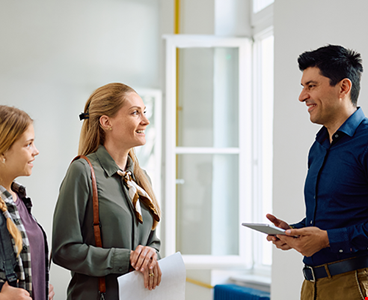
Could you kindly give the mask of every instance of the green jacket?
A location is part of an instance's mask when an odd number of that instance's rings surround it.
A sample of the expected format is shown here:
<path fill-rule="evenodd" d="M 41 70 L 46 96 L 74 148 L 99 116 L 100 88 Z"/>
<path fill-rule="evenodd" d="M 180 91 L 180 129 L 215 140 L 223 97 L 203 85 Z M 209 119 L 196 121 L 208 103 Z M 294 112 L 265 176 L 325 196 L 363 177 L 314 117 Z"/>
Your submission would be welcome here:
<path fill-rule="evenodd" d="M 128 190 L 117 172 L 119 168 L 104 147 L 100 146 L 96 152 L 88 155 L 95 171 L 99 200 L 99 211 L 103 249 L 95 246 L 93 227 L 92 192 L 91 173 L 87 162 L 83 159 L 79 159 L 71 164 L 61 185 L 59 195 L 54 214 L 52 240 L 53 262 L 71 271 L 72 278 L 67 291 L 67 299 L 80 300 L 78 299 L 90 300 L 99 299 L 98 284 L 98 277 L 106 276 L 106 300 L 118 300 L 118 292 L 117 277 L 124 274 L 128 273 L 129 267 L 130 252 L 140 245 L 154 247 L 158 253 L 160 246 L 160 241 L 157 237 L 155 231 L 150 231 L 154 220 L 146 207 L 141 203 L 142 209 L 143 224 L 139 223 L 135 216 L 132 203 L 128 195 Z M 132 160 L 128 157 L 127 169 L 133 173 L 134 167 Z"/>

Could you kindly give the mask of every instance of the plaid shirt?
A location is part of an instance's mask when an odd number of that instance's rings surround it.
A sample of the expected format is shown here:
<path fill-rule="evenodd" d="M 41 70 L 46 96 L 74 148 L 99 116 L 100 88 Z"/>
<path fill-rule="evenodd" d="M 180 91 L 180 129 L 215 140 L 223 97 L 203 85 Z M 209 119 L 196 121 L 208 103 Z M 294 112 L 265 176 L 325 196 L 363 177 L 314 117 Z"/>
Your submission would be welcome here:
<path fill-rule="evenodd" d="M 9 215 L 20 232 L 23 240 L 23 246 L 19 256 L 17 258 L 18 265 L 15 269 L 18 279 L 18 287 L 25 289 L 32 295 L 32 283 L 31 262 L 31 258 L 29 242 L 25 229 L 21 221 L 18 210 L 14 201 L 11 195 L 5 188 L 0 185 L 0 195 L 7 205 L 8 211 L 4 212 L 6 219 Z M 12 183 L 12 190 L 16 192 L 26 206 L 29 213 L 32 206 L 31 199 L 26 197 L 25 188 L 16 183 Z M 45 248 L 46 270 L 46 294 L 48 299 L 48 258 L 46 238 L 45 234 L 41 226 L 40 227 L 44 235 L 45 241 Z M 12 240 L 15 255 L 17 255 L 18 250 L 13 239 Z M 0 270 L 0 280 L 5 278 L 5 273 Z"/>

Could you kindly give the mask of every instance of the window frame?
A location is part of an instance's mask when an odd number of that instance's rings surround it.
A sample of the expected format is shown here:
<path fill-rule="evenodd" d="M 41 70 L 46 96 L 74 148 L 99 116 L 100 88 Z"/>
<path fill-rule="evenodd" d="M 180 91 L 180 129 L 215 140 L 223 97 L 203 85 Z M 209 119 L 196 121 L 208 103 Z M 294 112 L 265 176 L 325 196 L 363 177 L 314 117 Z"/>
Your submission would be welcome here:
<path fill-rule="evenodd" d="M 252 148 L 249 142 L 252 138 L 252 95 L 251 74 L 252 70 L 251 51 L 252 41 L 248 38 L 235 38 L 201 35 L 164 35 L 166 46 L 166 66 L 165 121 L 166 126 L 165 135 L 165 189 L 164 193 L 165 197 L 164 219 L 165 242 L 163 251 L 166 256 L 176 253 L 176 155 L 184 153 L 238 153 L 239 157 L 239 191 L 239 221 L 252 219 Z M 177 147 L 175 126 L 176 122 L 176 60 L 178 48 L 194 48 L 197 47 L 230 47 L 239 48 L 239 148 L 213 148 Z M 182 255 L 187 269 L 240 268 L 250 268 L 252 264 L 252 247 L 247 247 L 248 242 L 251 238 L 251 232 L 240 229 L 238 238 L 239 242 L 239 255 L 214 256 L 210 255 Z"/>
<path fill-rule="evenodd" d="M 261 42 L 265 39 L 273 36 L 273 27 L 269 27 L 255 35 L 253 41 L 253 124 L 253 155 L 254 160 L 253 171 L 253 183 L 254 199 L 258 199 L 254 203 L 253 210 L 254 222 L 265 222 L 265 217 L 263 211 L 263 199 L 262 194 L 265 187 L 263 180 L 263 170 L 264 158 L 262 154 L 264 147 L 262 142 L 263 136 L 262 130 L 263 128 L 263 114 L 262 109 L 263 105 L 262 84 L 262 59 L 261 55 L 262 49 Z M 270 265 L 262 264 L 263 257 L 265 237 L 257 232 L 253 232 L 252 241 L 253 252 L 254 254 L 253 260 L 254 264 L 253 269 L 260 271 L 270 271 L 272 260 Z M 271 200 L 270 198 L 272 208 L 272 197 Z M 272 173 L 272 165 L 271 167 L 271 175 Z M 272 213 L 272 211 L 268 211 L 268 213 Z M 268 247 L 272 247 L 271 243 Z"/>

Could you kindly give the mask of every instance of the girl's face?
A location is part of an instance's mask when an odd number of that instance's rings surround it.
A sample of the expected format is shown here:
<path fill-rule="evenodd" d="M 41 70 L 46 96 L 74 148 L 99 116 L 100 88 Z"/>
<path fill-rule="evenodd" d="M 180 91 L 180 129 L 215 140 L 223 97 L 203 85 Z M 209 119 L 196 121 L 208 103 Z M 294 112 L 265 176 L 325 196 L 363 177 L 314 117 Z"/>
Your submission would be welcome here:
<path fill-rule="evenodd" d="M 10 176 L 14 179 L 20 176 L 30 176 L 32 172 L 33 164 L 32 162 L 35 160 L 35 156 L 39 154 L 39 152 L 35 146 L 34 141 L 35 137 L 33 124 L 30 124 L 26 130 L 21 136 L 4 154 L 5 162 L 3 165 L 3 171 L 6 176 Z"/>

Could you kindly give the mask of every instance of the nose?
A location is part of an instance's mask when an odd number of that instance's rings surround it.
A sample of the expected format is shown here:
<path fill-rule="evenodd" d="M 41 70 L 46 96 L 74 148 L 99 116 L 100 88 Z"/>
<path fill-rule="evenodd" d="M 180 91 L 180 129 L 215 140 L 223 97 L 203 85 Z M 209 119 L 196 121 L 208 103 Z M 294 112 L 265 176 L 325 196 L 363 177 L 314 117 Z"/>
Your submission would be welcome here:
<path fill-rule="evenodd" d="M 299 101 L 302 102 L 306 101 L 307 100 L 309 96 L 307 92 L 306 92 L 304 88 L 303 88 L 299 96 Z"/>
<path fill-rule="evenodd" d="M 34 144 L 34 150 L 32 154 L 34 157 L 38 155 L 39 155 L 39 151 Z"/>
<path fill-rule="evenodd" d="M 144 114 L 142 114 L 142 119 L 141 123 L 143 123 L 145 125 L 149 125 L 150 123 L 146 115 Z"/>

